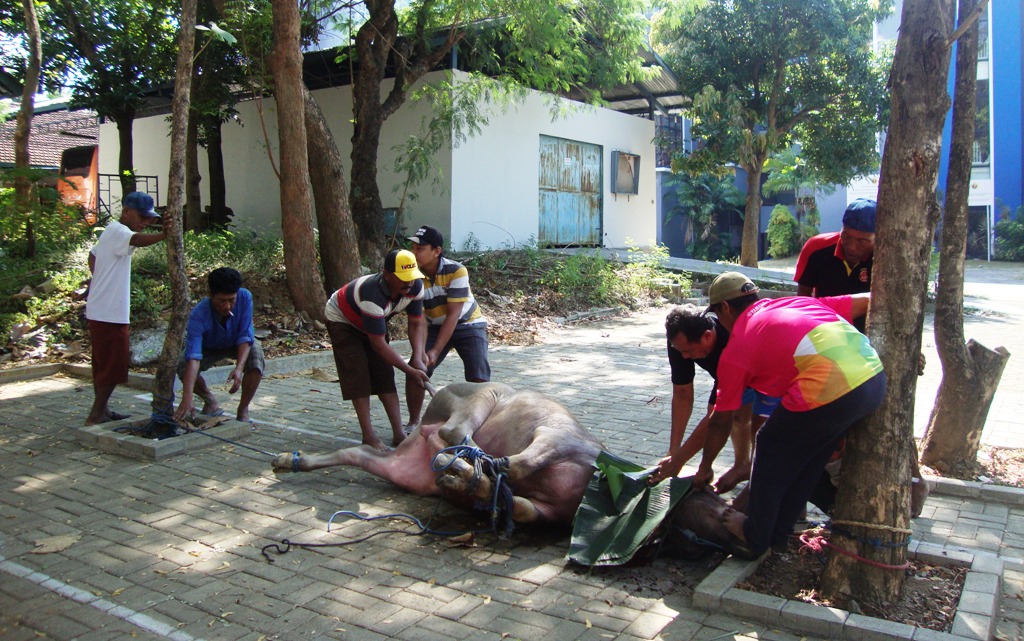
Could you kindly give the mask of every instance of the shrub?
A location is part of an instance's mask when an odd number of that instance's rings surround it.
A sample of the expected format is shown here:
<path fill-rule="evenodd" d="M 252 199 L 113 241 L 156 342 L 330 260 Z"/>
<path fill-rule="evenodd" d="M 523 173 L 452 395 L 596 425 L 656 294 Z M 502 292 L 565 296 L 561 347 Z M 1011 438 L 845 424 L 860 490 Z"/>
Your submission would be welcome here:
<path fill-rule="evenodd" d="M 994 256 L 996 260 L 1005 261 L 1024 261 L 1024 211 L 1024 206 L 1017 210 L 1015 217 L 1005 215 L 995 224 L 995 245 Z"/>
<path fill-rule="evenodd" d="M 768 225 L 767 234 L 769 245 L 767 252 L 772 258 L 782 258 L 794 255 L 801 250 L 801 230 L 800 225 L 787 207 L 780 204 L 773 208 Z"/>

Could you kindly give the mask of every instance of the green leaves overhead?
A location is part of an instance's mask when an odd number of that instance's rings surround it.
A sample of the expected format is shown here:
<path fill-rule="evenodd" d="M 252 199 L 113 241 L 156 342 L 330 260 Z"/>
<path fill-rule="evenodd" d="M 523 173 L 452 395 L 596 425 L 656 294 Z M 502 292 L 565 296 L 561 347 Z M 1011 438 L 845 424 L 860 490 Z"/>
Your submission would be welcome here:
<path fill-rule="evenodd" d="M 798 140 L 808 161 L 833 182 L 842 182 L 876 167 L 875 135 L 885 124 L 884 68 L 876 64 L 870 47 L 873 21 L 887 14 L 890 3 L 867 0 L 691 0 L 672 3 L 654 19 L 652 34 L 653 45 L 679 76 L 681 92 L 693 98 L 694 135 L 707 143 L 694 157 L 680 159 L 678 167 L 700 172 L 717 163 L 737 162 L 746 168 Z"/>

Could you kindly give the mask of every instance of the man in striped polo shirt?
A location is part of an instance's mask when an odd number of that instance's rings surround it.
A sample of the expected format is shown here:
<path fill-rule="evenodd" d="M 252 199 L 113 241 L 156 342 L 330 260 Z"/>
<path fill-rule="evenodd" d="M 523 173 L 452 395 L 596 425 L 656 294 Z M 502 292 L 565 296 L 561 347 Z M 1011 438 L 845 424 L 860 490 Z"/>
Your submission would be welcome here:
<path fill-rule="evenodd" d="M 488 351 L 487 324 L 471 291 L 467 267 L 443 256 L 443 235 L 434 227 L 422 226 L 409 239 L 412 243 L 411 249 L 421 270 L 425 274 L 423 304 L 426 321 L 425 363 L 427 375 L 431 375 L 453 347 L 463 361 L 465 380 L 469 382 L 486 382 L 490 380 L 490 368 L 487 356 Z M 410 421 L 406 429 L 412 429 L 419 423 L 424 397 L 424 387 L 407 383 L 406 390 Z"/>
<path fill-rule="evenodd" d="M 336 291 L 326 303 L 325 312 L 328 332 L 331 340 L 343 398 L 351 401 L 356 412 L 364 444 L 379 450 L 387 449 L 372 427 L 369 396 L 376 395 L 383 405 L 394 436 L 392 444 L 396 446 L 406 437 L 401 421 L 400 406 L 394 379 L 394 368 L 400 368 L 406 375 L 406 387 L 420 386 L 421 392 L 429 380 L 423 369 L 422 312 L 423 276 L 412 253 L 406 250 L 392 250 L 385 258 L 382 272 L 357 278 Z M 389 345 L 388 322 L 392 316 L 404 311 L 407 315 L 412 355 L 408 363 Z"/>

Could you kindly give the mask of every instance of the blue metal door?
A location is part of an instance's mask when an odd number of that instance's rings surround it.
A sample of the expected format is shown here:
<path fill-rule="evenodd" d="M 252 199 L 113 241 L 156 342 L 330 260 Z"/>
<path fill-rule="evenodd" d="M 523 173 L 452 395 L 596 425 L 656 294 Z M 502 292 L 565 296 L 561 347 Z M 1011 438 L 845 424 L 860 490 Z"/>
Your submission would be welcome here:
<path fill-rule="evenodd" d="M 564 246 L 570 245 L 601 246 L 602 200 L 603 175 L 602 170 L 602 147 L 598 145 L 541 135 L 540 140 L 539 191 L 539 225 L 538 242 L 543 245 Z"/>

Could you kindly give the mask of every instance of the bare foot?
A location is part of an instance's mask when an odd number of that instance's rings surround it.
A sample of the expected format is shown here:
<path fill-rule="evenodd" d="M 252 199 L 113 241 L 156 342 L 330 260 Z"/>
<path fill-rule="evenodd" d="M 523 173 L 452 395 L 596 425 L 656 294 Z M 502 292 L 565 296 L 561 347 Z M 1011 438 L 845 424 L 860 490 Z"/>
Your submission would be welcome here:
<path fill-rule="evenodd" d="M 245 411 L 239 410 L 236 416 L 236 420 L 242 422 L 250 422 L 249 415 L 247 410 Z"/>
<path fill-rule="evenodd" d="M 741 482 L 750 479 L 751 465 L 749 462 L 745 464 L 738 464 L 734 466 L 721 476 L 715 486 L 716 492 L 723 493 L 732 489 Z"/>
<path fill-rule="evenodd" d="M 911 517 L 916 518 L 921 515 L 926 500 L 930 492 L 930 489 L 927 482 L 924 479 L 912 478 L 911 499 Z"/>
<path fill-rule="evenodd" d="M 747 520 L 747 516 L 733 509 L 727 509 L 722 518 L 722 522 L 726 529 L 741 542 L 745 544 L 746 541 L 743 529 L 744 524 Z"/>
<path fill-rule="evenodd" d="M 375 436 L 371 438 L 363 438 L 362 443 L 363 445 L 368 446 L 381 452 L 387 452 L 391 450 L 380 439 Z"/>

